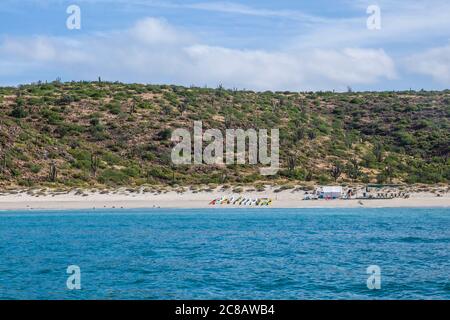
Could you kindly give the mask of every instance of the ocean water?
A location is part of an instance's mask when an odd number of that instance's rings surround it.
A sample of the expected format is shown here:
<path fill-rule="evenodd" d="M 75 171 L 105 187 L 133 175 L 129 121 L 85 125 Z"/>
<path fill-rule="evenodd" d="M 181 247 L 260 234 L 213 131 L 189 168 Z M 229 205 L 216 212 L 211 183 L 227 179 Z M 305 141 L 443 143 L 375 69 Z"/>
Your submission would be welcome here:
<path fill-rule="evenodd" d="M 450 299 L 450 209 L 215 209 L 171 210 L 166 209 L 134 210 L 42 211 L 0 212 L 0 299 Z M 69 265 L 79 265 L 81 273 L 81 290 L 69 290 L 65 284 L 69 276 L 66 272 Z M 380 269 L 380 289 L 370 290 L 367 285 L 367 267 L 376 264 Z"/>

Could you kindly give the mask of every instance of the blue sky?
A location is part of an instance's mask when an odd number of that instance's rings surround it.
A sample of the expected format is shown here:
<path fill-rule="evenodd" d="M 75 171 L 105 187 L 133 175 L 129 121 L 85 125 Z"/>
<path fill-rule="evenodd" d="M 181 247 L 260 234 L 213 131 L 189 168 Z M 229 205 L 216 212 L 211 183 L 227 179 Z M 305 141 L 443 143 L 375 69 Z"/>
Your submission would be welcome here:
<path fill-rule="evenodd" d="M 42 80 L 94 80 L 99 76 L 106 80 L 130 82 L 178 84 L 217 87 L 220 83 L 224 86 L 260 90 L 344 90 L 349 86 L 356 90 L 446 89 L 450 87 L 450 3 L 444 0 L 414 1 L 370 1 L 356 0 L 327 1 L 323 0 L 307 1 L 232 1 L 94 0 L 2 0 L 0 7 L 0 85 L 14 85 Z M 70 30 L 66 27 L 67 7 L 73 4 L 81 8 L 81 30 Z M 380 30 L 368 30 L 366 23 L 370 15 L 366 11 L 369 5 L 377 5 L 381 11 Z"/>

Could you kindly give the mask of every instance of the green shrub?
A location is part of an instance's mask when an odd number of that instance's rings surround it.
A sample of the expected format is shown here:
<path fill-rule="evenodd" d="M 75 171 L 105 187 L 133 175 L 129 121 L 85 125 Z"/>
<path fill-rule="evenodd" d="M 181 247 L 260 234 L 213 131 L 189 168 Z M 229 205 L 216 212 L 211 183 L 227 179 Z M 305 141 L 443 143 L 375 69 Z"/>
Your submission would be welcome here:
<path fill-rule="evenodd" d="M 35 174 L 39 173 L 41 171 L 42 167 L 38 164 L 31 164 L 30 167 L 30 171 Z"/>
<path fill-rule="evenodd" d="M 171 138 L 172 131 L 170 130 L 172 129 L 167 128 L 165 129 L 164 129 L 157 134 L 159 135 L 157 135 L 160 140 L 167 140 Z"/>
<path fill-rule="evenodd" d="M 21 106 L 17 106 L 15 107 L 14 107 L 10 114 L 10 116 L 17 118 L 24 118 L 28 116 L 28 112 Z"/>
<path fill-rule="evenodd" d="M 40 113 L 43 118 L 46 119 L 49 124 L 53 125 L 57 124 L 61 121 L 63 120 L 62 116 L 58 113 L 52 110 L 48 109 L 43 109 Z"/>
<path fill-rule="evenodd" d="M 113 103 L 111 103 L 107 105 L 107 107 L 110 113 L 116 115 L 117 115 L 121 113 L 121 107 L 119 103 L 117 102 Z"/>
<path fill-rule="evenodd" d="M 129 166 L 125 168 L 122 171 L 124 174 L 130 177 L 137 178 L 135 177 L 139 177 L 140 173 L 140 169 L 136 166 Z"/>
<path fill-rule="evenodd" d="M 127 184 L 129 181 L 129 177 L 121 170 L 109 169 L 105 169 L 107 170 L 103 170 L 97 180 L 101 183 L 111 185 L 120 185 Z"/>
<path fill-rule="evenodd" d="M 81 149 L 73 149 L 68 152 L 77 160 L 84 160 L 89 161 L 91 157 L 91 152 Z"/>
<path fill-rule="evenodd" d="M 109 152 L 105 152 L 102 156 L 102 160 L 106 162 L 107 162 L 108 165 L 117 165 L 121 163 L 121 157 L 113 153 Z"/>

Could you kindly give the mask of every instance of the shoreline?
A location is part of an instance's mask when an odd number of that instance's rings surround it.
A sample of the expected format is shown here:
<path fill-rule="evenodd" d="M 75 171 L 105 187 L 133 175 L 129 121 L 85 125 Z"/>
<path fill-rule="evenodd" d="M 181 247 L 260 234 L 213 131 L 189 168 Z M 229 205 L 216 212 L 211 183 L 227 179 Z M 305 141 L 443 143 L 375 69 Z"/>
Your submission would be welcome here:
<path fill-rule="evenodd" d="M 439 197 L 434 192 L 414 192 L 409 194 L 409 198 L 379 199 L 367 199 L 303 200 L 305 192 L 297 189 L 280 191 L 271 186 L 263 191 L 250 190 L 239 193 L 234 193 L 230 190 L 221 190 L 197 191 L 187 190 L 182 192 L 174 190 L 156 193 L 152 192 L 137 191 L 123 188 L 108 192 L 102 191 L 85 191 L 75 190 L 64 192 L 49 191 L 33 194 L 24 190 L 0 195 L 0 211 L 21 210 L 64 210 L 87 209 L 143 209 L 162 208 L 169 209 L 242 208 L 250 209 L 279 208 L 450 208 L 450 192 L 441 193 Z M 239 196 L 253 199 L 260 198 L 269 198 L 273 200 L 269 206 L 222 204 L 210 205 L 211 200 L 223 197 L 237 197 Z"/>

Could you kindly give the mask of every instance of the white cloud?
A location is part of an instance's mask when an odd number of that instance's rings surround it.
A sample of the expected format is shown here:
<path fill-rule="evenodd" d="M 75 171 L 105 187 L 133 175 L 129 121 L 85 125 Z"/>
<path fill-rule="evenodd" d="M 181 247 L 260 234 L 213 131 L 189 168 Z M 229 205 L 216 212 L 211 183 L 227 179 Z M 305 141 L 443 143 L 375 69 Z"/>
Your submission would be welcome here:
<path fill-rule="evenodd" d="M 38 37 L 33 39 L 13 39 L 9 38 L 4 41 L 1 48 L 3 52 L 17 55 L 26 58 L 39 61 L 49 61 L 55 58 L 56 54 L 55 50 L 48 39 L 44 37 Z M 25 42 L 28 40 L 28 44 Z"/>
<path fill-rule="evenodd" d="M 49 63 L 71 63 L 84 62 L 89 58 L 84 51 L 83 48 L 85 44 L 84 41 L 78 41 L 65 38 L 56 38 L 41 36 L 35 36 L 37 37 L 16 38 L 8 37 L 1 43 L 0 50 L 0 54 L 9 58 L 9 59 L 22 61 L 25 63 L 35 64 L 48 62 Z"/>
<path fill-rule="evenodd" d="M 393 79 L 396 74 L 393 60 L 381 49 L 346 48 L 331 50 L 280 50 L 276 51 L 235 49 L 205 44 L 186 32 L 178 29 L 161 19 L 149 18 L 137 22 L 134 26 L 127 30 L 80 37 L 76 39 L 49 37 L 9 38 L 0 43 L 0 60 L 21 66 L 20 71 L 24 74 L 47 73 L 54 72 L 55 76 L 63 76 L 64 80 L 93 79 L 100 75 L 103 79 L 136 82 L 172 83 L 216 86 L 221 83 L 226 86 L 262 90 L 314 90 L 343 89 L 348 85 L 370 84 L 385 79 Z"/>
<path fill-rule="evenodd" d="M 430 49 L 418 54 L 413 55 L 407 58 L 405 63 L 407 70 L 420 74 L 433 77 L 432 78 L 436 81 L 441 83 L 445 85 L 450 85 L 450 45 L 447 46 L 435 48 Z"/>
<path fill-rule="evenodd" d="M 147 18 L 137 22 L 128 32 L 132 36 L 136 38 L 137 40 L 147 44 L 160 44 L 164 45 L 171 44 L 179 44 L 185 42 L 192 41 L 191 37 L 188 33 L 178 30 L 173 27 L 164 19 Z"/>
<path fill-rule="evenodd" d="M 395 75 L 394 63 L 383 50 L 359 49 L 329 50 L 314 50 L 307 52 L 271 52 L 252 50 L 238 50 L 206 46 L 193 46 L 186 49 L 190 59 L 194 63 L 193 68 L 201 73 L 196 73 L 207 77 L 208 82 L 218 81 L 228 85 L 242 87 L 262 89 L 282 89 L 303 90 L 330 89 L 334 88 L 343 89 L 347 85 L 368 84 L 373 83 L 381 79 L 393 79 Z"/>

